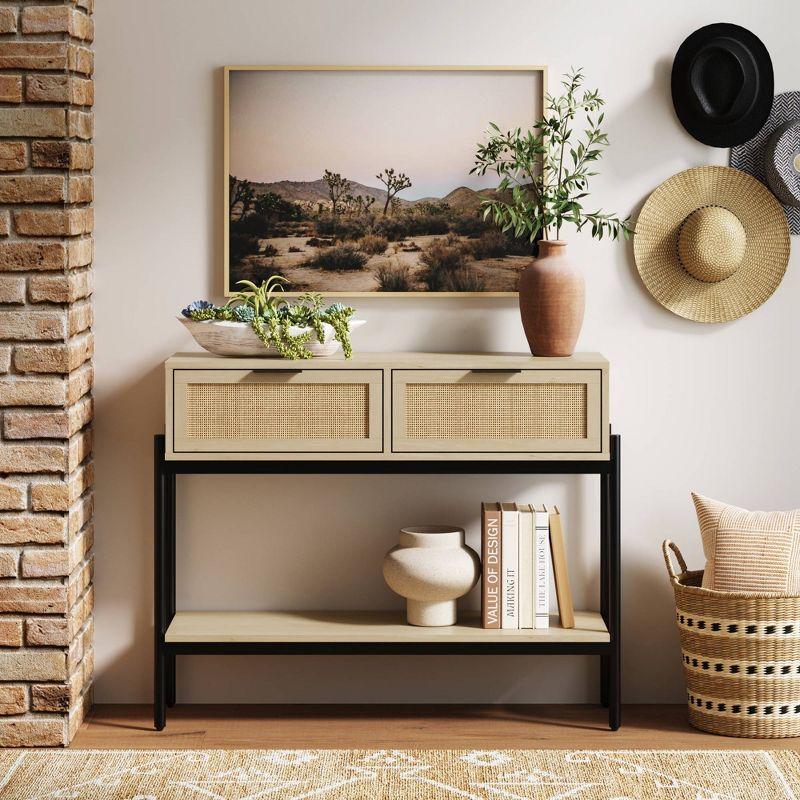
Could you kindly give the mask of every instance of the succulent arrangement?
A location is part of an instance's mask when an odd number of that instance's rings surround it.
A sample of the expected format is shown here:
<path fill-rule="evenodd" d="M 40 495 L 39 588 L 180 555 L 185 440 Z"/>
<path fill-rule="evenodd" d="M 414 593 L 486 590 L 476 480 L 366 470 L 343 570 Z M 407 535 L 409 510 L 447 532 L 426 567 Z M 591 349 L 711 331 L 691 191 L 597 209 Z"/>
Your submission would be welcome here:
<path fill-rule="evenodd" d="M 335 339 L 341 344 L 345 359 L 352 356 L 349 324 L 355 312 L 354 308 L 337 302 L 325 307 L 323 295 L 316 293 L 301 294 L 293 304 L 279 296 L 287 282 L 283 277 L 273 275 L 259 286 L 249 281 L 239 281 L 237 285 L 244 285 L 245 289 L 235 294 L 225 305 L 220 307 L 206 300 L 193 301 L 181 311 L 183 316 L 196 321 L 222 321 L 248 323 L 266 347 L 273 346 L 282 357 L 290 359 L 305 359 L 313 357 L 306 345 L 313 333 L 321 343 L 325 339 L 324 322 L 333 328 Z M 311 328 L 299 334 L 292 334 L 291 328 Z"/>

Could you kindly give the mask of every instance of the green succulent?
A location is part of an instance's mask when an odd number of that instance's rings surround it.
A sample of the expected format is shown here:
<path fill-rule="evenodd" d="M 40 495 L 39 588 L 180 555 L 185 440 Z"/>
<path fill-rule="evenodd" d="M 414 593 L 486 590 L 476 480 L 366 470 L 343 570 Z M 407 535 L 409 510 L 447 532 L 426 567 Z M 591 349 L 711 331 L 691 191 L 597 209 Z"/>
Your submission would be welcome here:
<path fill-rule="evenodd" d="M 225 306 L 230 306 L 235 303 L 251 307 L 257 317 L 263 315 L 267 309 L 274 310 L 285 304 L 286 300 L 280 300 L 275 296 L 277 292 L 284 292 L 283 284 L 287 283 L 286 279 L 277 275 L 272 275 L 259 286 L 248 280 L 237 281 L 237 285 L 245 285 L 249 290 L 236 293 Z"/>
<path fill-rule="evenodd" d="M 213 309 L 214 305 L 210 301 L 202 300 L 198 300 L 191 303 L 181 311 L 182 315 L 190 319 L 192 312 L 207 309 Z"/>
<path fill-rule="evenodd" d="M 215 308 L 212 307 L 208 308 L 194 309 L 189 312 L 189 318 L 196 321 L 204 321 L 216 319 L 216 312 Z"/>
<path fill-rule="evenodd" d="M 286 280 L 274 274 L 259 286 L 249 281 L 238 281 L 247 289 L 237 293 L 221 309 L 208 301 L 196 301 L 185 308 L 182 312 L 185 316 L 198 321 L 211 320 L 235 321 L 250 324 L 253 330 L 266 347 L 274 347 L 282 357 L 295 360 L 310 359 L 312 355 L 306 346 L 313 333 L 320 343 L 324 343 L 325 335 L 324 323 L 331 324 L 335 338 L 341 344 L 345 358 L 352 358 L 352 347 L 350 339 L 349 322 L 355 312 L 354 308 L 337 303 L 324 308 L 324 297 L 319 293 L 305 293 L 299 296 L 296 303 L 291 304 L 277 296 L 278 291 L 283 293 Z M 313 329 L 297 335 L 290 334 L 290 330 L 293 326 Z"/>
<path fill-rule="evenodd" d="M 324 301 L 322 293 L 308 292 L 299 296 L 298 300 L 298 304 L 310 309 L 314 314 L 319 313 L 322 309 Z"/>
<path fill-rule="evenodd" d="M 321 320 L 331 325 L 334 331 L 334 335 L 337 341 L 341 344 L 345 358 L 352 358 L 352 346 L 350 338 L 349 323 L 355 312 L 354 308 L 338 303 L 334 303 L 325 310 L 321 316 Z"/>
<path fill-rule="evenodd" d="M 274 346 L 280 355 L 284 358 L 295 360 L 299 360 L 311 358 L 313 354 L 304 346 L 310 337 L 310 331 L 297 336 L 290 335 L 287 325 L 279 320 L 278 315 L 273 315 L 266 317 L 255 317 L 252 323 L 253 330 L 266 347 Z"/>
<path fill-rule="evenodd" d="M 230 309 L 232 317 L 235 321 L 247 323 L 252 323 L 255 318 L 255 312 L 251 306 L 242 305 Z"/>

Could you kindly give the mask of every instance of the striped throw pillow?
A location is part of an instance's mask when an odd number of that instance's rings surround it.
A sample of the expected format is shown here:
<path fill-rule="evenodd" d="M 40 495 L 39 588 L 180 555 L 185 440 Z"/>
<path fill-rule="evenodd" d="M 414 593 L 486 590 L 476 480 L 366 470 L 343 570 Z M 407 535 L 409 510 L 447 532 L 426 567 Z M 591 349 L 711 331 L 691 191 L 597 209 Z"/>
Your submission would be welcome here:
<path fill-rule="evenodd" d="M 749 511 L 692 493 L 701 533 L 706 561 L 702 587 L 722 591 L 764 591 L 800 594 L 800 510 L 777 512 Z"/>

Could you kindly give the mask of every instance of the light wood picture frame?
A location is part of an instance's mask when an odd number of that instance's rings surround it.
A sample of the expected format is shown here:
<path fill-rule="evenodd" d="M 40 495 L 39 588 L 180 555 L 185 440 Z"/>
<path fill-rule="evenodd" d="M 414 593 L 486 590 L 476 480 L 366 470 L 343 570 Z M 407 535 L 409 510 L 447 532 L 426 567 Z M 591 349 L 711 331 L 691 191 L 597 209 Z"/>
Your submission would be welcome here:
<path fill-rule="evenodd" d="M 547 89 L 547 67 L 538 66 L 225 66 L 224 71 L 224 237 L 224 295 L 233 295 L 240 279 L 260 282 L 271 274 L 282 274 L 289 282 L 289 297 L 311 290 L 338 297 L 514 297 L 519 272 L 531 258 L 531 245 L 503 234 L 482 216 L 481 199 L 489 197 L 499 181 L 497 175 L 470 175 L 477 146 L 492 121 L 503 129 L 528 128 L 541 118 Z"/>

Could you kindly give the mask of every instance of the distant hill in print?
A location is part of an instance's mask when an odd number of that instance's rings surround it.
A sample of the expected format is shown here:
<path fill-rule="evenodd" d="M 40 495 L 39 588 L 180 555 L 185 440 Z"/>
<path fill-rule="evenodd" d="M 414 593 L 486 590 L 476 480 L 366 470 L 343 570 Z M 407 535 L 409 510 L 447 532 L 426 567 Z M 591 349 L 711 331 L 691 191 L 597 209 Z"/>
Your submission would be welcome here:
<path fill-rule="evenodd" d="M 489 189 L 478 192 L 467 187 L 462 186 L 447 194 L 442 200 L 448 204 L 451 208 L 461 211 L 476 211 L 480 208 L 483 197 L 490 197 L 494 195 L 494 190 Z"/>
<path fill-rule="evenodd" d="M 318 203 L 316 202 L 330 203 L 327 185 L 323 179 L 313 181 L 292 181 L 286 180 L 269 183 L 252 183 L 253 187 L 256 194 L 272 192 L 288 200 L 300 203 L 307 202 Z M 354 196 L 360 195 L 375 198 L 376 203 L 384 203 L 386 199 L 386 191 L 351 181 L 350 193 Z"/>
<path fill-rule="evenodd" d="M 253 182 L 252 186 L 256 195 L 271 192 L 291 201 L 299 203 L 330 203 L 327 185 L 323 179 L 312 181 L 294 181 L 286 180 L 263 183 Z M 443 197 L 430 196 L 410 201 L 398 195 L 397 199 L 401 206 L 411 206 L 422 203 L 446 202 L 450 207 L 459 211 L 477 211 L 480 207 L 482 198 L 492 196 L 495 190 L 489 189 L 477 191 L 461 185 Z M 382 205 L 386 199 L 386 190 L 351 181 L 350 194 L 374 198 L 377 205 Z"/>

